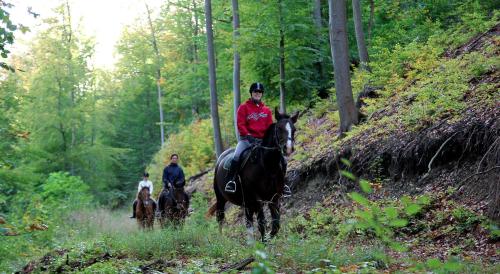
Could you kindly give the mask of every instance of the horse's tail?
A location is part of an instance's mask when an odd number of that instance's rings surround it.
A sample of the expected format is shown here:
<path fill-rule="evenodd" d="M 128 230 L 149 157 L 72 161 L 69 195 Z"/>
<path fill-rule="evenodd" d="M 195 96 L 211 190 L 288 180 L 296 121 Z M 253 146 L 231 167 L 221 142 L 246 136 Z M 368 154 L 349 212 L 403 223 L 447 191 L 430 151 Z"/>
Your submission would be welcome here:
<path fill-rule="evenodd" d="M 208 210 L 205 216 L 207 219 L 213 217 L 216 211 L 217 207 L 217 203 L 216 202 L 211 205 L 211 206 Z"/>

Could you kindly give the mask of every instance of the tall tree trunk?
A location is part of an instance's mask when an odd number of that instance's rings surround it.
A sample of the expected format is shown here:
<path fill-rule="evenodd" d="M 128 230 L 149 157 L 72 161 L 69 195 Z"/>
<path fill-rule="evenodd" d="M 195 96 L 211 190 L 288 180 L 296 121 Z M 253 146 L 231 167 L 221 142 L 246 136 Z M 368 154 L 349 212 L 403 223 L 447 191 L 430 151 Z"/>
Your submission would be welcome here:
<path fill-rule="evenodd" d="M 323 64 L 323 57 L 321 51 L 322 45 L 322 41 L 321 37 L 323 32 L 323 27 L 321 11 L 321 0 L 315 0 L 314 3 L 313 15 L 313 19 L 316 30 L 317 43 L 315 47 L 319 53 L 316 61 L 314 65 L 316 69 L 319 76 L 319 82 L 320 84 L 319 89 L 323 88 L 322 86 L 325 81 L 324 71 Z M 312 100 L 312 92 L 311 94 L 312 89 L 308 89 L 308 98 Z"/>
<path fill-rule="evenodd" d="M 240 24 L 239 19 L 239 15 L 238 0 L 232 0 L 233 27 L 233 46 L 234 50 L 233 71 L 233 117 L 234 127 L 236 138 L 239 142 L 239 136 L 240 136 L 237 125 L 237 111 L 240 104 L 241 99 L 240 86 L 240 57 L 238 49 L 239 37 L 240 36 L 239 31 Z"/>
<path fill-rule="evenodd" d="M 200 29 L 199 25 L 199 21 L 197 4 L 196 0 L 192 0 L 193 9 L 192 10 L 194 19 L 193 36 L 193 71 L 194 75 L 197 75 L 197 68 L 199 63 L 198 50 L 198 41 L 199 29 Z M 196 83 L 195 82 L 195 87 L 194 91 L 195 96 L 192 96 L 192 104 L 191 108 L 193 116 L 194 116 L 196 120 L 200 119 L 199 110 L 199 96 L 201 96 L 200 92 Z M 199 80 L 194 80 L 197 81 Z"/>
<path fill-rule="evenodd" d="M 317 31 L 321 30 L 322 26 L 321 5 L 321 0 L 315 0 L 314 4 L 313 17 L 314 23 L 317 30 Z"/>
<path fill-rule="evenodd" d="M 368 29 L 368 40 L 371 41 L 371 35 L 372 29 L 374 22 L 374 0 L 370 0 L 370 15 Z"/>
<path fill-rule="evenodd" d="M 68 1 L 66 1 L 66 15 L 64 19 L 65 23 L 63 35 L 65 36 L 66 40 L 65 42 L 67 47 L 67 60 L 68 77 L 69 81 L 73 81 L 72 72 L 73 74 L 72 65 L 72 54 L 71 50 L 72 38 L 72 30 L 71 13 L 70 6 Z M 71 132 L 71 139 L 69 153 L 71 155 L 76 145 L 76 131 L 75 118 L 72 114 L 70 118 Z M 70 85 L 71 113 L 74 113 L 76 106 L 76 98 L 75 89 L 77 88 L 77 84 L 69 83 Z M 72 157 L 70 157 L 69 164 L 70 174 L 74 176 L 75 174 L 75 169 Z"/>
<path fill-rule="evenodd" d="M 348 52 L 347 32 L 346 25 L 346 0 L 329 0 L 329 29 L 332 57 L 334 70 L 336 94 L 341 125 L 340 126 L 340 133 L 348 131 L 353 124 L 357 124 L 358 120 L 358 114 L 354 103 L 350 79 Z"/>
<path fill-rule="evenodd" d="M 62 145 L 61 143 L 61 148 L 63 155 L 63 168 L 65 169 L 69 167 L 69 163 L 67 149 L 66 133 L 63 122 L 62 122 L 64 118 L 63 115 L 63 106 L 62 99 L 64 91 L 61 80 L 60 78 L 56 76 L 56 81 L 58 85 L 57 107 L 57 111 L 59 122 L 59 126 L 58 130 L 61 135 Z"/>
<path fill-rule="evenodd" d="M 353 16 L 355 28 L 356 39 L 359 57 L 362 68 L 367 71 L 371 71 L 368 64 L 369 60 L 364 34 L 362 20 L 361 9 L 359 0 L 352 0 L 353 10 Z"/>
<path fill-rule="evenodd" d="M 210 96 L 211 116 L 213 125 L 214 133 L 214 140 L 215 146 L 216 156 L 219 157 L 223 150 L 220 127 L 219 121 L 218 106 L 217 94 L 216 85 L 216 76 L 215 59 L 213 37 L 212 23 L 212 19 L 211 0 L 205 0 L 206 27 L 207 43 L 207 50 L 209 66 L 209 76 Z"/>
<path fill-rule="evenodd" d="M 196 0 L 192 0 L 193 9 L 192 10 L 194 19 L 193 38 L 193 60 L 195 64 L 198 64 L 199 60 L 198 55 L 198 43 L 197 41 L 199 33 L 199 23 L 198 10 Z"/>
<path fill-rule="evenodd" d="M 156 36 L 151 18 L 151 13 L 149 8 L 147 4 L 145 3 L 148 18 L 148 22 L 150 27 L 151 33 L 152 45 L 155 53 L 156 61 L 156 82 L 158 98 L 158 102 L 160 115 L 160 123 L 161 143 L 162 148 L 165 140 L 164 123 L 164 116 L 162 108 L 162 102 L 161 79 L 161 69 L 160 56 L 157 43 Z"/>
<path fill-rule="evenodd" d="M 279 58 L 280 86 L 280 110 L 281 114 L 286 112 L 285 97 L 285 51 L 284 22 L 283 5 L 282 0 L 278 0 L 280 33 L 280 39 Z"/>

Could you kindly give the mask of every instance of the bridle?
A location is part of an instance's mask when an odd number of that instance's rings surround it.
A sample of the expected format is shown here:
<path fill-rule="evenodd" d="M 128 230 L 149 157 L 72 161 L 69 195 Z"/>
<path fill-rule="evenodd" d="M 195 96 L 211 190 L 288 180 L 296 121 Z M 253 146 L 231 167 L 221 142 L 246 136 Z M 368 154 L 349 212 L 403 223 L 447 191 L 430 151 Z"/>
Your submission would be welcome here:
<path fill-rule="evenodd" d="M 283 141 L 279 138 L 278 133 L 278 121 L 275 125 L 273 137 L 273 142 L 276 146 L 275 149 L 280 150 L 280 151 L 283 155 L 285 147 L 284 148 L 287 141 L 291 141 L 293 144 L 293 138 L 289 136 L 287 136 L 286 140 Z M 286 119 L 288 123 L 290 123 L 292 122 L 288 119 Z"/>

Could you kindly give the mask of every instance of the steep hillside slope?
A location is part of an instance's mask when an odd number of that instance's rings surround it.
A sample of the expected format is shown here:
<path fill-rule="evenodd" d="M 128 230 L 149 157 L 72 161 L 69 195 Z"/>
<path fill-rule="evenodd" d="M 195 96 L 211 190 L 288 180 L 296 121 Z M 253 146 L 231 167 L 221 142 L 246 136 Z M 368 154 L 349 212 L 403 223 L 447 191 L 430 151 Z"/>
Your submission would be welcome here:
<path fill-rule="evenodd" d="M 389 82 L 375 89 L 365 86 L 371 98 L 361 97 L 361 111 L 367 116 L 366 120 L 345 137 L 336 136 L 336 119 L 329 113 L 318 114 L 311 111 L 301 117 L 302 123 L 299 127 L 297 147 L 302 148 L 289 164 L 288 178 L 296 194 L 294 200 L 287 203 L 290 209 L 299 204 L 313 204 L 327 198 L 333 189 L 344 190 L 337 195 L 353 190 L 358 185 L 341 175 L 338 171 L 344 169 L 381 186 L 381 191 L 386 195 L 399 195 L 403 193 L 421 193 L 427 189 L 454 187 L 460 190 L 458 197 L 474 195 L 477 201 L 489 200 L 488 213 L 490 217 L 500 218 L 499 186 L 500 182 L 500 100 L 499 43 L 500 25 L 496 25 L 487 32 L 476 36 L 462 46 L 437 54 L 426 55 L 424 47 L 413 57 L 416 64 L 408 63 L 401 76 L 395 80 L 402 81 L 395 85 Z M 352 164 L 349 168 L 342 162 L 342 157 Z M 418 62 L 428 62 L 425 66 L 418 66 Z"/>

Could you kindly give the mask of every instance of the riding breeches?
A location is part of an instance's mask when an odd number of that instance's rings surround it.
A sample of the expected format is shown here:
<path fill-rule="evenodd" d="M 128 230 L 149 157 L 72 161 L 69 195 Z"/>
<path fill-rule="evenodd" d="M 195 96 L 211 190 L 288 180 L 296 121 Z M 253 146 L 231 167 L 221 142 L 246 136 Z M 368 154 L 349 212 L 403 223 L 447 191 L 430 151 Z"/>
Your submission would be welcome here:
<path fill-rule="evenodd" d="M 240 140 L 237 145 L 235 150 L 233 160 L 235 161 L 239 161 L 240 159 L 240 157 L 244 151 L 250 148 L 251 146 L 250 142 L 247 140 Z"/>

